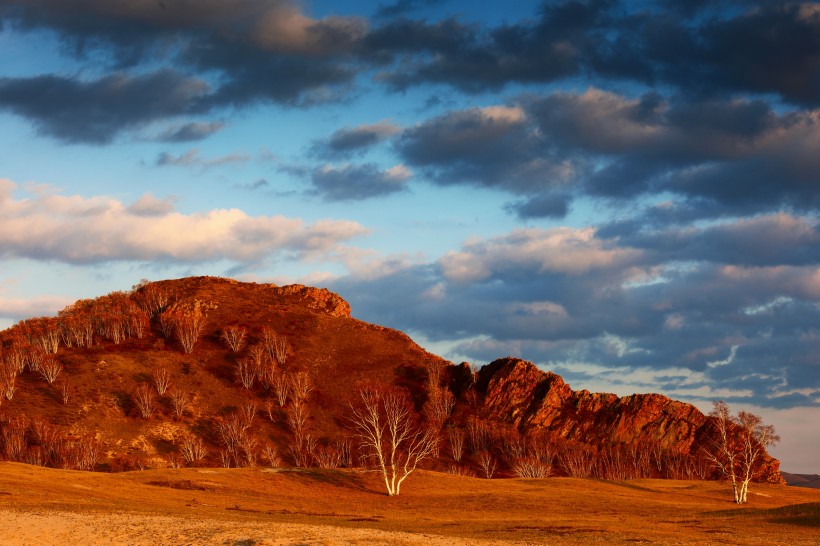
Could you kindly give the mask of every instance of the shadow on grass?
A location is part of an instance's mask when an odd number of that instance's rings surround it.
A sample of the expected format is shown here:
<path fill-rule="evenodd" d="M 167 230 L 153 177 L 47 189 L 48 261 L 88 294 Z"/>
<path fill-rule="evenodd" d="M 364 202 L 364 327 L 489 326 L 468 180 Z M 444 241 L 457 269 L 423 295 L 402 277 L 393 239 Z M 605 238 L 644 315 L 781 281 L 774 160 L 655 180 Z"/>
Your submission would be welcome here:
<path fill-rule="evenodd" d="M 732 510 L 725 510 L 703 513 L 702 515 L 707 517 L 724 518 L 756 518 L 765 519 L 772 523 L 795 525 L 809 527 L 820 527 L 820 503 L 816 502 L 810 503 L 803 503 L 768 509 L 762 509 L 744 508 Z"/>
<path fill-rule="evenodd" d="M 362 476 L 348 472 L 329 469 L 291 469 L 290 472 L 299 479 L 312 482 L 344 488 L 353 489 L 368 493 L 383 495 L 387 494 L 382 490 L 373 489 L 365 483 Z"/>

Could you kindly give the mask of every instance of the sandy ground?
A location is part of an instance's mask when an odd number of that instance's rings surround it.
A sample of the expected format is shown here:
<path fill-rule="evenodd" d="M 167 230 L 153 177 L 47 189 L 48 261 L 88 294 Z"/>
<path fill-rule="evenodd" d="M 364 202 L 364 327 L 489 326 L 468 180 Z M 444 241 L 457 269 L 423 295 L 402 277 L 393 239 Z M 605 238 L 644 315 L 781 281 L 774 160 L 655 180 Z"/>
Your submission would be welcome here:
<path fill-rule="evenodd" d="M 0 509 L 0 543 L 12 545 L 155 545 L 200 545 L 207 544 L 241 546 L 300 545 L 386 544 L 395 545 L 489 545 L 514 544 L 507 541 L 457 539 L 432 535 L 383 531 L 372 529 L 348 529 L 330 526 L 276 523 L 265 524 L 249 522 L 238 522 L 210 519 L 195 519 L 127 513 L 104 513 L 96 514 L 49 511 L 26 512 Z"/>

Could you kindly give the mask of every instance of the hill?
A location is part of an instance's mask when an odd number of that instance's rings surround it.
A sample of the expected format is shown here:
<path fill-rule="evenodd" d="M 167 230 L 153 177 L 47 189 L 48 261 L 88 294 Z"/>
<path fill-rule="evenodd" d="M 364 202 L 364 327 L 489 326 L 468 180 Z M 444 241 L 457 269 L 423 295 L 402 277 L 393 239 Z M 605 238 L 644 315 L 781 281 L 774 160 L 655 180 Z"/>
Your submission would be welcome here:
<path fill-rule="evenodd" d="M 793 486 L 820 489 L 820 475 L 816 474 L 796 474 L 784 472 L 780 472 L 788 485 Z"/>
<path fill-rule="evenodd" d="M 409 391 L 416 410 L 441 430 L 441 442 L 430 468 L 466 475 L 540 477 L 554 475 L 619 479 L 648 477 L 705 478 L 714 475 L 700 448 L 712 436 L 711 421 L 692 406 L 653 394 L 625 397 L 571 390 L 559 376 L 538 370 L 533 364 L 513 358 L 500 359 L 477 371 L 466 364 L 455 365 L 423 350 L 402 332 L 352 319 L 348 303 L 325 289 L 236 282 L 230 279 L 198 277 L 149 283 L 91 300 L 80 300 L 54 317 L 32 318 L 0 333 L 3 403 L 0 412 L 0 445 L 4 459 L 56 467 L 115 471 L 170 466 L 298 466 L 349 467 L 364 464 L 346 426 L 350 400 L 363 385 L 389 385 Z M 767 457 L 761 470 L 762 479 L 781 484 L 777 461 Z"/>

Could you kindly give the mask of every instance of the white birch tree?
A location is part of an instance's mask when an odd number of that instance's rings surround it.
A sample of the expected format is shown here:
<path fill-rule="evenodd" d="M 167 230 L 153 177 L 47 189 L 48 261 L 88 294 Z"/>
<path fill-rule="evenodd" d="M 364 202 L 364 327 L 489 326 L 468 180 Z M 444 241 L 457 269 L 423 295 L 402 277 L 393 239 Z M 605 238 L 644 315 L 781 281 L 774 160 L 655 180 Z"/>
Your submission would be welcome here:
<path fill-rule="evenodd" d="M 384 479 L 388 496 L 399 495 L 402 484 L 421 462 L 431 456 L 438 439 L 438 431 L 432 427 L 425 427 L 421 425 L 407 393 L 399 390 L 369 387 L 360 390 L 356 402 L 349 404 L 349 419 L 350 427 L 360 446 L 380 471 Z"/>
<path fill-rule="evenodd" d="M 720 473 L 731 481 L 733 489 L 734 499 L 737 504 L 746 504 L 749 483 L 758 476 L 760 463 L 766 454 L 766 449 L 780 440 L 773 426 L 764 424 L 760 416 L 742 411 L 735 416 L 731 414 L 728 404 L 723 401 L 715 401 L 713 410 L 709 415 L 714 419 L 716 436 L 705 451 L 708 460 L 712 462 Z"/>

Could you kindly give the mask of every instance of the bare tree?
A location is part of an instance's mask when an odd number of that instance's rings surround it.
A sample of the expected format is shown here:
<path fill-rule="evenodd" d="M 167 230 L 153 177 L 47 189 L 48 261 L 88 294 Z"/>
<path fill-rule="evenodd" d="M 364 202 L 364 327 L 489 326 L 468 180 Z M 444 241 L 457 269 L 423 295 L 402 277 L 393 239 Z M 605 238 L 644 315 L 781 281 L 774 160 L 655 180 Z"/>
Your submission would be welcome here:
<path fill-rule="evenodd" d="M 62 380 L 59 385 L 59 391 L 63 405 L 68 405 L 70 398 L 71 390 L 70 383 L 66 380 Z"/>
<path fill-rule="evenodd" d="M 237 353 L 242 350 L 248 330 L 245 327 L 237 325 L 230 325 L 223 329 L 221 336 L 223 340 L 233 353 Z"/>
<path fill-rule="evenodd" d="M 174 331 L 174 315 L 170 312 L 166 311 L 159 314 L 158 319 L 159 326 L 162 333 L 165 338 L 168 339 L 173 335 Z"/>
<path fill-rule="evenodd" d="M 742 411 L 735 416 L 731 415 L 729 407 L 724 401 L 715 401 L 713 411 L 709 414 L 715 425 L 716 437 L 706 449 L 706 456 L 716 467 L 720 473 L 731 481 L 736 504 L 743 504 L 747 502 L 748 484 L 758 475 L 760 462 L 766 454 L 766 448 L 781 440 L 772 425 L 765 425 L 760 416 Z"/>
<path fill-rule="evenodd" d="M 549 477 L 551 471 L 551 467 L 535 457 L 523 457 L 514 460 L 511 465 L 514 474 L 520 478 L 544 478 Z"/>
<path fill-rule="evenodd" d="M 188 391 L 182 390 L 177 387 L 170 391 L 170 396 L 173 410 L 176 417 L 182 417 L 185 411 L 189 409 L 193 401 L 193 395 Z"/>
<path fill-rule="evenodd" d="M 18 373 L 18 366 L 4 358 L 0 362 L 0 386 L 2 389 L 2 394 L 8 400 L 12 400 L 16 389 L 16 380 Z"/>
<path fill-rule="evenodd" d="M 263 449 L 263 456 L 268 463 L 271 468 L 277 468 L 281 466 L 281 459 L 275 446 L 271 444 L 267 444 Z"/>
<path fill-rule="evenodd" d="M 290 377 L 290 391 L 294 399 L 300 401 L 304 401 L 312 390 L 313 388 L 312 382 L 309 374 L 303 370 Z"/>
<path fill-rule="evenodd" d="M 455 404 L 455 398 L 450 390 L 436 386 L 431 385 L 428 390 L 428 399 L 424 407 L 425 413 L 430 421 L 440 424 L 447 420 L 451 413 Z"/>
<path fill-rule="evenodd" d="M 358 394 L 356 402 L 349 405 L 349 420 L 350 426 L 362 449 L 371 458 L 382 473 L 388 496 L 399 495 L 401 485 L 420 463 L 431 455 L 434 446 L 438 441 L 438 430 L 420 425 L 408 395 L 405 391 L 372 387 L 362 389 Z"/>
<path fill-rule="evenodd" d="M 46 356 L 40 363 L 38 367 L 39 372 L 50 385 L 54 383 L 63 369 L 63 365 L 55 358 L 51 356 Z"/>
<path fill-rule="evenodd" d="M 155 392 L 148 383 L 140 383 L 136 388 L 132 396 L 132 398 L 141 416 L 147 419 L 152 415 L 156 407 L 156 396 Z"/>
<path fill-rule="evenodd" d="M 217 420 L 216 427 L 218 433 L 221 441 L 225 448 L 221 455 L 223 460 L 223 466 L 230 467 L 230 461 L 233 460 L 235 466 L 243 466 L 247 463 L 255 463 L 255 456 L 254 449 L 256 445 L 255 439 L 251 438 L 249 432 L 250 425 L 240 412 L 234 412 Z"/>
<path fill-rule="evenodd" d="M 252 389 L 257 375 L 254 364 L 251 360 L 243 358 L 237 362 L 237 365 L 235 371 L 236 379 L 237 383 L 248 389 Z"/>
<path fill-rule="evenodd" d="M 338 468 L 341 464 L 342 454 L 335 445 L 318 445 L 313 454 L 317 466 L 321 468 Z"/>
<path fill-rule="evenodd" d="M 476 454 L 490 450 L 490 429 L 486 421 L 484 421 L 472 415 L 467 418 L 466 429 L 470 447 L 473 454 Z"/>
<path fill-rule="evenodd" d="M 162 288 L 156 283 L 152 283 L 146 280 L 144 280 L 134 287 L 137 302 L 142 309 L 152 318 L 162 312 L 173 300 L 173 294 L 167 290 Z"/>
<path fill-rule="evenodd" d="M 595 463 L 595 459 L 593 451 L 591 447 L 585 444 L 573 442 L 567 442 L 561 451 L 560 458 L 561 469 L 569 476 L 572 477 L 586 478 L 591 476 Z"/>
<path fill-rule="evenodd" d="M 465 436 L 464 431 L 458 428 L 452 427 L 447 429 L 447 436 L 449 443 L 451 456 L 455 462 L 460 462 L 464 454 Z"/>
<path fill-rule="evenodd" d="M 285 336 L 278 334 L 271 327 L 265 326 L 261 330 L 262 343 L 268 353 L 269 357 L 281 366 L 284 366 L 290 353 L 290 348 Z"/>
<path fill-rule="evenodd" d="M 163 396 L 168 389 L 171 383 L 171 375 L 166 366 L 158 366 L 153 371 L 151 377 L 154 385 L 159 396 Z"/>
<path fill-rule="evenodd" d="M 208 311 L 216 307 L 214 304 L 198 300 L 185 304 L 178 303 L 167 309 L 161 316 L 169 315 L 170 320 L 173 325 L 173 332 L 183 349 L 184 353 L 188 354 L 192 353 L 201 333 L 205 326 Z"/>
<path fill-rule="evenodd" d="M 495 472 L 497 464 L 496 460 L 489 451 L 483 451 L 478 454 L 476 459 L 478 463 L 481 468 L 485 478 L 490 479 L 492 478 Z"/>
<path fill-rule="evenodd" d="M 280 407 L 284 407 L 286 405 L 290 392 L 290 381 L 286 374 L 283 372 L 276 375 L 273 380 L 273 389 Z"/>

